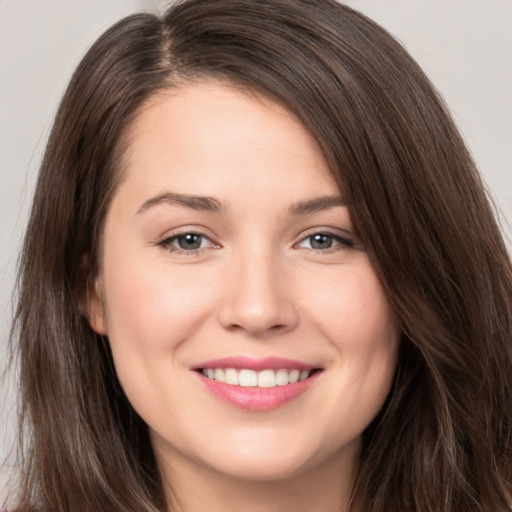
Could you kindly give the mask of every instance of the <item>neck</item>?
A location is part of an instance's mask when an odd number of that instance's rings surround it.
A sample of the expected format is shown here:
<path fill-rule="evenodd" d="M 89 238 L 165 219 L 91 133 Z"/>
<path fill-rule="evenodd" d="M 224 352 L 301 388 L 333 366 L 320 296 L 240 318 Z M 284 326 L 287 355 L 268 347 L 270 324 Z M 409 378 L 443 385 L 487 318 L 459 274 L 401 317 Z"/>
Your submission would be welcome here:
<path fill-rule="evenodd" d="M 286 509 L 296 512 L 348 512 L 350 497 L 355 469 L 355 463 L 347 464 L 340 463 L 340 457 L 336 457 L 312 468 L 290 476 L 272 480 L 258 480 L 242 479 L 182 460 L 177 465 L 175 457 L 172 464 L 160 464 L 164 478 L 168 485 L 168 512 L 220 512 L 242 510 L 246 512 L 281 512 Z M 357 460 L 357 451 L 351 458 L 353 462 Z"/>

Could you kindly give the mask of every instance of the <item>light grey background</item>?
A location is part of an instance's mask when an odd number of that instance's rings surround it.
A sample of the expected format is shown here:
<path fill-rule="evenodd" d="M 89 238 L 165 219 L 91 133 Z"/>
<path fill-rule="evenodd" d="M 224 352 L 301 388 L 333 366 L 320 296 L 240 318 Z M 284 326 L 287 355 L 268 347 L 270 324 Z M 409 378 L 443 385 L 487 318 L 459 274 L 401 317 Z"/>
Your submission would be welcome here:
<path fill-rule="evenodd" d="M 38 166 L 54 113 L 72 71 L 87 48 L 110 24 L 126 14 L 142 9 L 158 7 L 161 11 L 164 2 L 153 0 L 90 0 L 83 2 L 76 0 L 0 0 L 0 373 L 5 366 L 7 359 L 6 345 L 12 310 L 11 299 L 17 255 L 31 199 Z M 512 0 L 347 0 L 349 5 L 362 11 L 385 27 L 401 40 L 424 69 L 447 101 L 464 136 L 502 213 L 500 218 L 506 238 L 512 239 L 512 149 L 512 63 L 510 52 L 512 45 Z M 13 436 L 13 384 L 5 380 L 0 385 L 0 461 L 7 453 Z M 8 470 L 0 472 L 0 490 Z"/>

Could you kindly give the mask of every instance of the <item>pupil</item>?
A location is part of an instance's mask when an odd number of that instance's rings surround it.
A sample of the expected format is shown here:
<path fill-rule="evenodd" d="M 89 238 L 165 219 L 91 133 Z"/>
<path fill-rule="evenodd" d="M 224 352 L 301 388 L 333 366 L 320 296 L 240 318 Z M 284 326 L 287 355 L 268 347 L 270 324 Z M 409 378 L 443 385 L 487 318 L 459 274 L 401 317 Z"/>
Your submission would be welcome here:
<path fill-rule="evenodd" d="M 201 242 L 201 236 L 196 234 L 187 234 L 182 236 L 178 240 L 178 244 L 181 249 L 188 250 L 200 248 Z"/>
<path fill-rule="evenodd" d="M 332 245 L 332 239 L 330 236 L 321 234 L 317 234 L 312 237 L 311 246 L 315 249 L 326 249 L 331 247 Z"/>

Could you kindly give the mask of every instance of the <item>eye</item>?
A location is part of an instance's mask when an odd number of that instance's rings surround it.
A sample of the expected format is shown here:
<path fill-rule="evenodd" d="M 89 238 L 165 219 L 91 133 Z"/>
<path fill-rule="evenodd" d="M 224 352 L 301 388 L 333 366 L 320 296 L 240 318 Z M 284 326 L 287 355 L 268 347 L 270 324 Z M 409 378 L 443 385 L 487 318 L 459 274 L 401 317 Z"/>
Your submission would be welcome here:
<path fill-rule="evenodd" d="M 350 247 L 354 247 L 355 243 L 351 240 L 332 233 L 326 233 L 323 232 L 317 233 L 308 236 L 299 242 L 298 247 L 302 248 L 311 249 L 317 251 L 326 251 L 333 248 L 339 247 L 340 249 Z"/>
<path fill-rule="evenodd" d="M 193 232 L 188 232 L 184 233 L 180 233 L 167 238 L 157 244 L 172 252 L 192 253 L 196 253 L 202 249 L 211 247 L 215 247 L 215 244 L 204 234 Z"/>

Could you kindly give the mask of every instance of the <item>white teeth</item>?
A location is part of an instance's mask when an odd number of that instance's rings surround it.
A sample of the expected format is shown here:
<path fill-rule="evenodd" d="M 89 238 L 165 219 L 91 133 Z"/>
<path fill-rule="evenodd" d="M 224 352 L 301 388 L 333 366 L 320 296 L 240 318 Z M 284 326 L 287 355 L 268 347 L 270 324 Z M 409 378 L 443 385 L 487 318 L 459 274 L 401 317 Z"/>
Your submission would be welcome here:
<path fill-rule="evenodd" d="M 239 371 L 239 385 L 245 387 L 253 387 L 257 386 L 257 378 L 258 380 L 257 374 L 254 370 L 244 369 Z"/>
<path fill-rule="evenodd" d="M 281 386 L 289 384 L 289 380 L 288 371 L 284 369 L 281 369 L 276 372 L 276 385 Z"/>
<path fill-rule="evenodd" d="M 274 371 L 269 369 L 270 370 L 266 370 L 259 372 L 258 377 L 258 387 L 262 388 L 265 387 L 267 388 L 276 386 L 276 376 Z"/>
<path fill-rule="evenodd" d="M 298 382 L 300 375 L 300 371 L 298 370 L 292 370 L 289 375 L 289 383 L 294 383 Z"/>
<path fill-rule="evenodd" d="M 303 370 L 300 374 L 299 380 L 302 381 L 308 378 L 310 372 L 307 370 Z"/>
<path fill-rule="evenodd" d="M 232 368 L 223 369 L 221 368 L 209 369 L 202 369 L 202 374 L 207 378 L 235 386 L 250 387 L 269 388 L 277 386 L 282 386 L 299 382 L 308 378 L 311 374 L 311 370 L 292 370 L 282 369 L 276 370 L 268 369 L 258 372 L 248 369 L 243 369 L 239 370 Z"/>
<path fill-rule="evenodd" d="M 238 373 L 235 369 L 231 368 L 227 368 L 225 372 L 225 383 L 232 385 L 238 385 L 239 383 L 239 378 Z"/>

